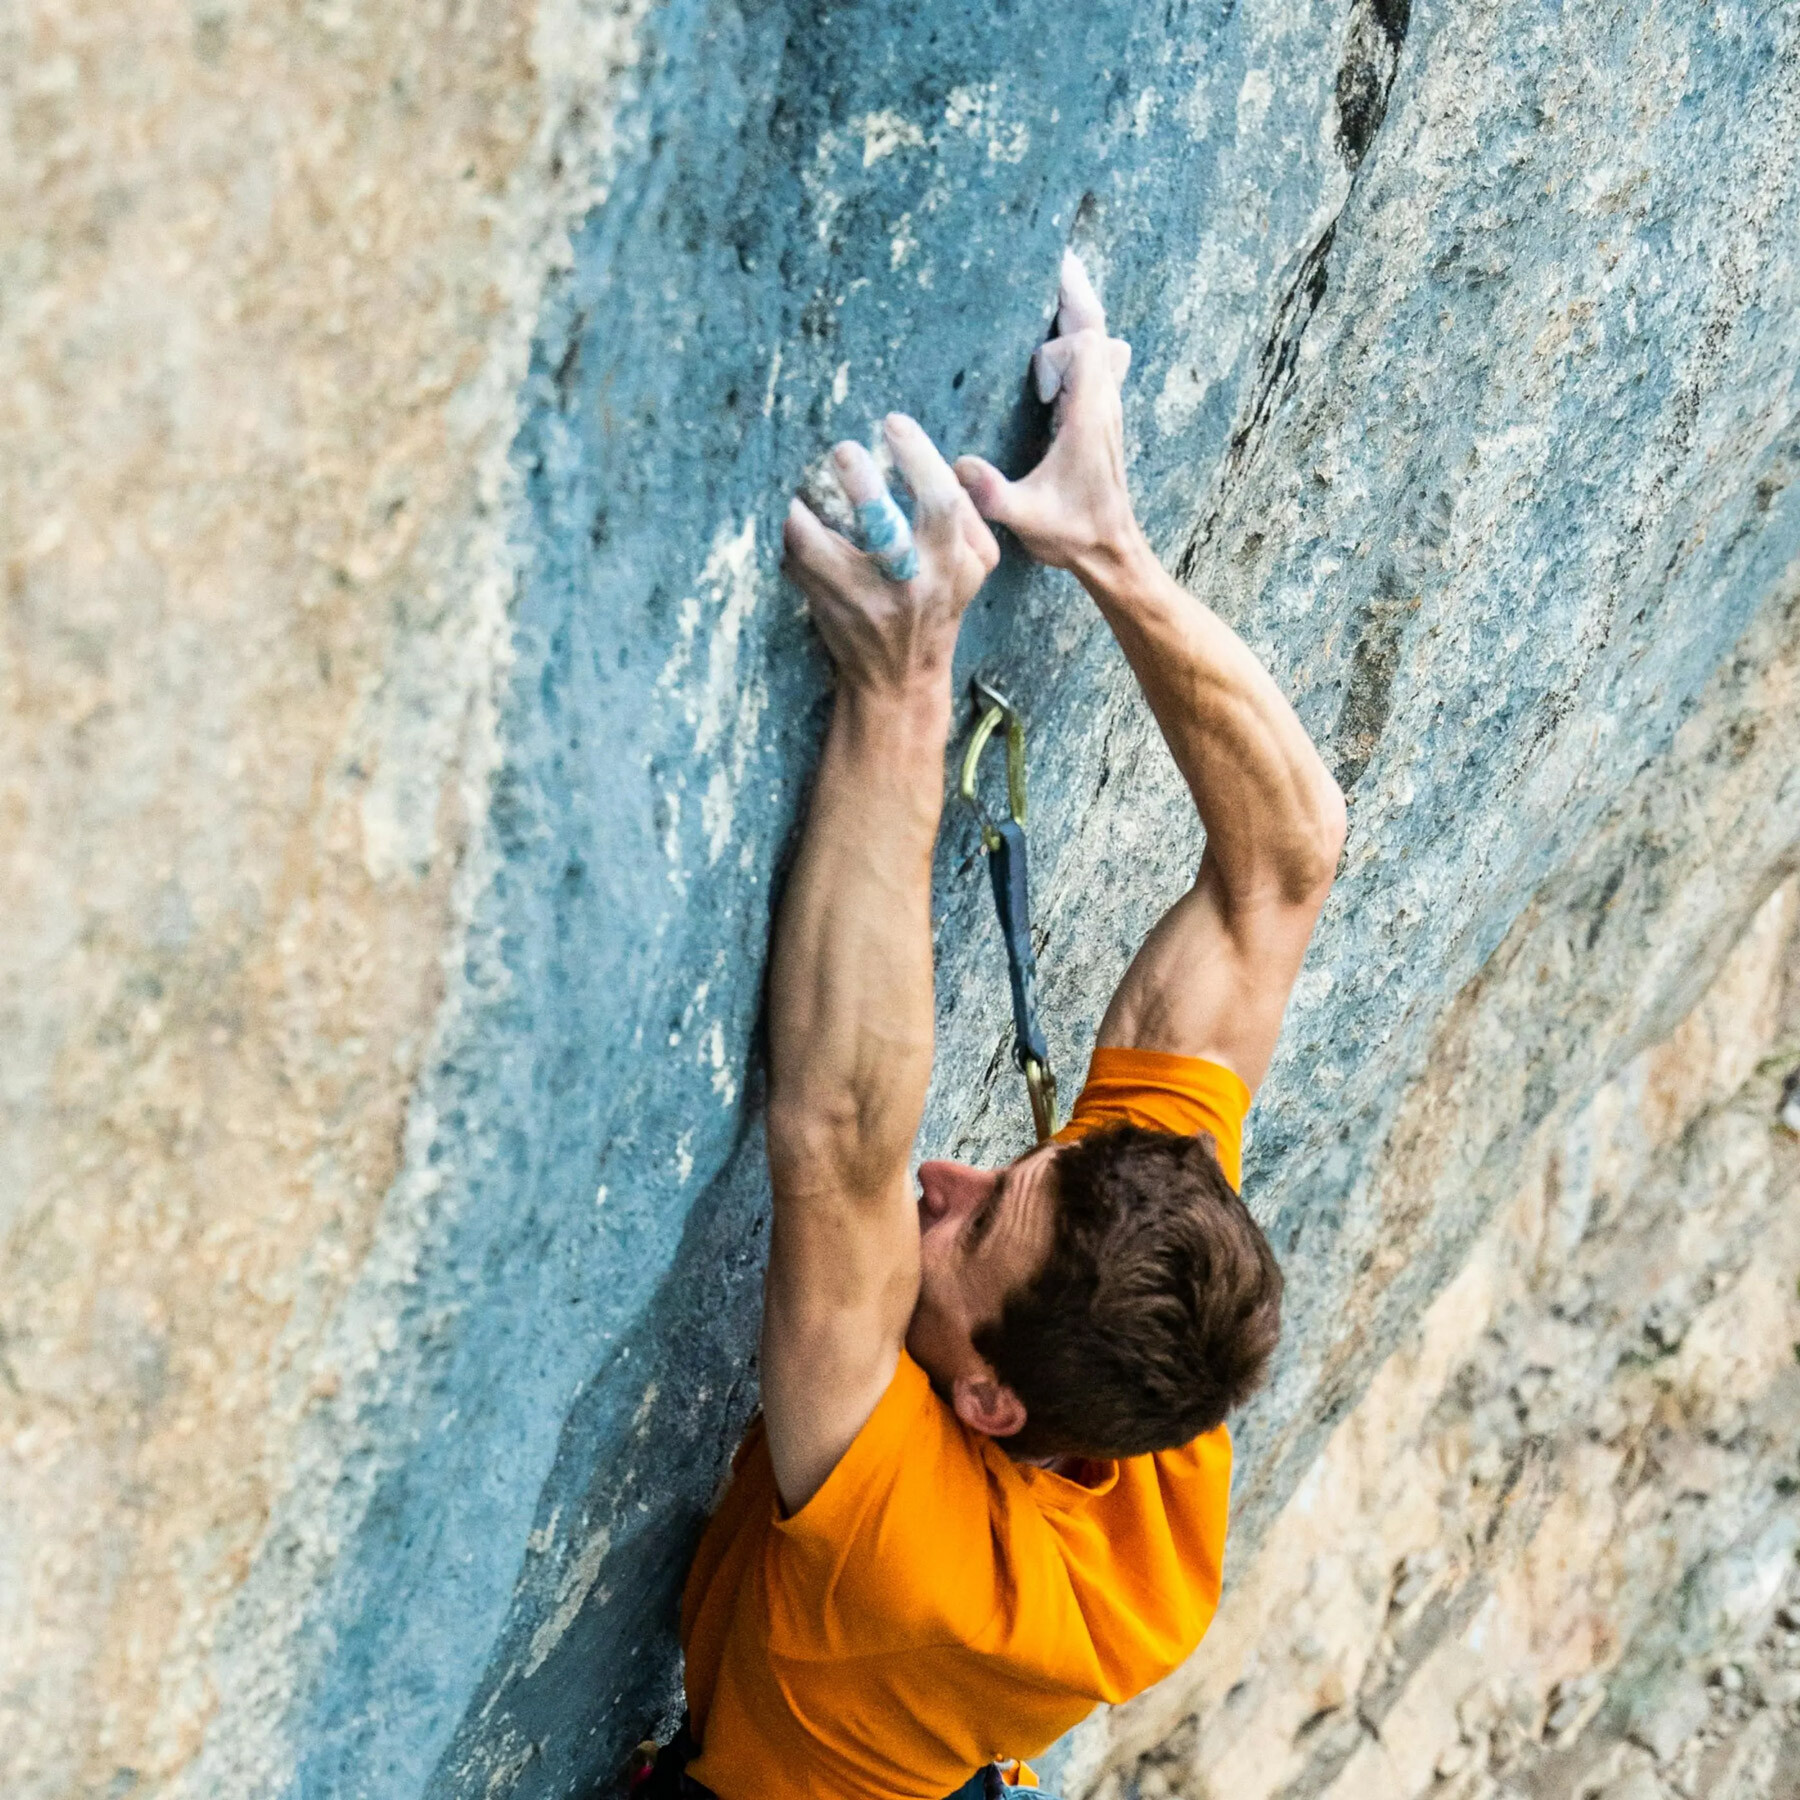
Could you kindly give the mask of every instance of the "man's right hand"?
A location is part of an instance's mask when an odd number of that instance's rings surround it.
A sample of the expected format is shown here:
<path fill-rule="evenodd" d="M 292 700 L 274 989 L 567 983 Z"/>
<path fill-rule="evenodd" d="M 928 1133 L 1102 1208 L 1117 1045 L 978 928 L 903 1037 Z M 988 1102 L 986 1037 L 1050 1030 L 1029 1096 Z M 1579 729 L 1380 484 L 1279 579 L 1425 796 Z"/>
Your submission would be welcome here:
<path fill-rule="evenodd" d="M 1120 391 L 1132 357 L 1129 344 L 1107 336 L 1104 310 L 1078 256 L 1068 250 L 1062 265 L 1057 334 L 1034 353 L 1032 369 L 1040 398 L 1052 404 L 1053 443 L 1041 463 L 1021 481 L 1009 481 L 987 461 L 970 454 L 959 459 L 954 472 L 983 518 L 1008 527 L 1035 560 L 1087 577 L 1138 553 L 1144 545 L 1127 490 Z"/>
<path fill-rule="evenodd" d="M 828 527 L 796 497 L 785 525 L 786 571 L 803 593 L 843 684 L 903 694 L 920 682 L 946 683 L 962 613 L 1000 557 L 997 544 L 926 432 L 912 418 L 895 412 L 883 421 L 887 443 L 916 503 L 912 529 L 917 551 L 917 571 L 907 580 L 892 579 L 874 558 Z M 887 497 L 885 483 L 871 456 L 860 444 L 845 441 L 833 451 L 837 473 L 853 506 Z"/>

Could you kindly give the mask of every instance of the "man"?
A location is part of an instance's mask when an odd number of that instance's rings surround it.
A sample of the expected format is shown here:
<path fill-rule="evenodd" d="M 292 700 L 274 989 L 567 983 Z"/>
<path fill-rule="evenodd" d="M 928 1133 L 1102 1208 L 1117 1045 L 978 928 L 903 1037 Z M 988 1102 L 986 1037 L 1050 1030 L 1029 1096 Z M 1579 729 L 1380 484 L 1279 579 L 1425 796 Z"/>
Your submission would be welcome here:
<path fill-rule="evenodd" d="M 1231 1461 L 1224 1417 L 1258 1382 L 1279 1331 L 1280 1272 L 1237 1191 L 1242 1124 L 1340 855 L 1344 802 L 1291 709 L 1235 633 L 1164 574 L 1136 523 L 1125 483 L 1120 387 L 1129 361 L 1076 259 L 1065 261 L 1057 335 L 1036 354 L 1039 391 L 1054 401 L 1052 448 L 1017 484 L 972 456 L 951 469 L 912 420 L 890 415 L 886 439 L 915 500 L 916 573 L 899 581 L 795 501 L 786 526 L 787 559 L 837 668 L 836 698 L 803 839 L 778 918 L 771 975 L 768 1140 L 774 1202 L 761 1357 L 762 1410 L 696 1558 L 682 1607 L 691 1733 L 685 1792 L 830 1800 L 925 1800 L 998 1783 L 994 1768 L 1036 1754 L 1094 1707 L 1142 1691 L 1192 1652 L 1217 1606 Z M 1105 1014 L 1086 1087 L 1062 1133 L 997 1172 L 932 1161 L 907 1180 L 934 1052 L 929 878 L 952 712 L 951 659 L 961 614 L 999 555 L 987 520 L 1005 525 L 1037 560 L 1074 572 L 1117 635 L 1207 827 L 1197 879 L 1148 936 Z M 879 506 L 886 492 L 866 450 L 843 444 L 836 465 L 853 502 Z"/>

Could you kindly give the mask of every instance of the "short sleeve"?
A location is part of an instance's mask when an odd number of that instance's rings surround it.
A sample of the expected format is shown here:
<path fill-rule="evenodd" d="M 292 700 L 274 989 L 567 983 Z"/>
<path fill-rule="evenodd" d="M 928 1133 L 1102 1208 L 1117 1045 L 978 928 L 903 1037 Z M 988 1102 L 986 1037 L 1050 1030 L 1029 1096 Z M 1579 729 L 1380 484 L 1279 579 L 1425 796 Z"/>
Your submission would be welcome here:
<path fill-rule="evenodd" d="M 1067 1124 L 1055 1135 L 1058 1142 L 1071 1142 L 1112 1124 L 1126 1124 L 1183 1135 L 1210 1134 L 1215 1141 L 1220 1166 L 1234 1188 L 1241 1187 L 1243 1125 L 1251 1102 L 1250 1089 L 1234 1071 L 1213 1061 L 1147 1050 L 1105 1047 L 1095 1049 L 1086 1081 Z"/>

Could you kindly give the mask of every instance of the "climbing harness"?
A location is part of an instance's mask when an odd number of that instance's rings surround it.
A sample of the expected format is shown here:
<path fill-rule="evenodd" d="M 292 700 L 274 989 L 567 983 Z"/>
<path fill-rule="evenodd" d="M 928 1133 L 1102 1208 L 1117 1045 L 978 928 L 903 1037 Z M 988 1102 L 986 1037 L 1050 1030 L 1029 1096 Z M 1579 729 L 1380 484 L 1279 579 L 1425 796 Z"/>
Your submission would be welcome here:
<path fill-rule="evenodd" d="M 698 1753 L 686 1718 L 671 1743 L 661 1747 L 653 1738 L 639 1744 L 625 1772 L 624 1785 L 630 1800 L 716 1800 L 710 1791 L 686 1775 L 686 1766 Z M 998 1800 L 1011 1789 L 1038 1790 L 1038 1779 L 1030 1766 L 1020 1761 L 1004 1761 L 979 1770 L 948 1800 Z"/>
<path fill-rule="evenodd" d="M 1015 1061 L 1025 1076 L 1038 1142 L 1048 1141 L 1056 1127 L 1056 1084 L 1038 1014 L 1035 959 L 1031 941 L 1028 871 L 1024 824 L 1026 813 L 1025 730 L 1019 712 L 1003 694 L 977 676 L 970 685 L 979 716 L 962 761 L 959 792 L 977 816 L 1008 961 L 1015 1034 Z M 1005 734 L 1008 816 L 996 822 L 980 797 L 977 783 L 982 754 L 1001 728 Z"/>

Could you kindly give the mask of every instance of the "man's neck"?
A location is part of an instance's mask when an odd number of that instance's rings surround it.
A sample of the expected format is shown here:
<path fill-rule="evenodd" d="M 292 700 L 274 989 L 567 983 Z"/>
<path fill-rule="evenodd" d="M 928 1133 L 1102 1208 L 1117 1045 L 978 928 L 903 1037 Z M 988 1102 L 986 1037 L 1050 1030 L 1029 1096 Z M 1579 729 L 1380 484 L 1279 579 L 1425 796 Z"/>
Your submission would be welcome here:
<path fill-rule="evenodd" d="M 1079 1455 L 1051 1455 L 1042 1457 L 1015 1456 L 1013 1460 L 1023 1465 L 1046 1470 L 1070 1479 L 1079 1481 L 1084 1470 L 1093 1464 L 1095 1459 Z"/>

